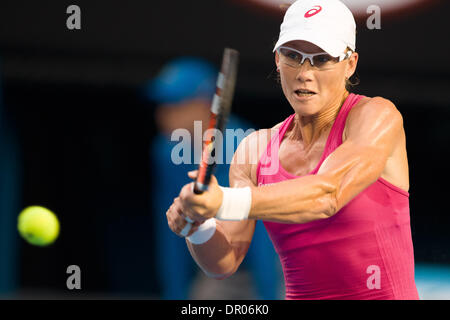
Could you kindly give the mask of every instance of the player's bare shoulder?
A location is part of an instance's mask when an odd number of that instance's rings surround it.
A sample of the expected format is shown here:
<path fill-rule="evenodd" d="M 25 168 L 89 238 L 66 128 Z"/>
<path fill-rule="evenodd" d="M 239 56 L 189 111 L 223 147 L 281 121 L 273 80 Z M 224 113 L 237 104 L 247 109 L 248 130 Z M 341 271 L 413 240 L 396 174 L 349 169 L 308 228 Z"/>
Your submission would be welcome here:
<path fill-rule="evenodd" d="M 356 105 L 352 109 L 349 113 L 343 136 L 343 142 L 352 134 L 350 133 L 353 129 L 353 136 L 356 136 L 359 128 L 360 132 L 370 130 L 369 128 L 374 128 L 379 132 L 385 132 L 389 129 L 396 133 L 390 140 L 392 143 L 381 177 L 396 186 L 406 191 L 409 191 L 409 171 L 406 147 L 406 137 L 403 125 L 403 118 L 400 112 L 394 104 L 390 100 L 380 97 L 364 98 Z"/>
<path fill-rule="evenodd" d="M 343 142 L 347 139 L 349 131 L 351 128 L 363 123 L 367 123 L 368 121 L 375 122 L 380 120 L 389 118 L 392 121 L 396 121 L 403 125 L 403 120 L 402 116 L 400 112 L 397 108 L 394 103 L 389 100 L 382 97 L 364 97 L 350 110 L 346 120 L 346 124 L 344 129 L 343 138 Z"/>
<path fill-rule="evenodd" d="M 273 134 L 277 132 L 282 123 L 280 123 L 271 128 L 261 129 L 253 132 L 244 138 L 239 145 L 233 157 L 230 167 L 230 183 L 231 185 L 237 176 L 241 177 L 244 175 L 250 179 L 253 185 L 256 185 L 256 171 L 259 160 L 266 149 L 268 144 L 272 138 Z"/>

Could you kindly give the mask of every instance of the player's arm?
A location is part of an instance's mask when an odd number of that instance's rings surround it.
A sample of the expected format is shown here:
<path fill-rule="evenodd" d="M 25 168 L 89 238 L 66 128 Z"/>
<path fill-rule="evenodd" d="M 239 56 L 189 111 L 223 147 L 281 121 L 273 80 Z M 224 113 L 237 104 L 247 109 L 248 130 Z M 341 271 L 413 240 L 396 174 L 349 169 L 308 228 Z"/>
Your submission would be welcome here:
<path fill-rule="evenodd" d="M 388 158 L 391 154 L 403 131 L 403 120 L 401 114 L 390 101 L 380 98 L 373 98 L 366 103 L 353 109 L 347 119 L 347 140 L 326 158 L 317 175 L 311 175 L 281 182 L 276 184 L 252 189 L 252 204 L 248 219 L 258 219 L 290 223 L 303 223 L 326 218 L 332 216 L 362 191 L 377 180 L 383 172 Z"/>
<path fill-rule="evenodd" d="M 211 239 L 204 243 L 199 245 L 193 244 L 187 240 L 186 242 L 192 256 L 198 265 L 208 276 L 220 279 L 226 278 L 234 273 L 242 262 L 249 248 L 254 232 L 256 220 L 230 221 L 224 221 L 216 220 L 216 230 Z M 254 132 L 242 140 L 233 157 L 229 174 L 230 187 L 235 188 L 239 188 L 256 185 L 255 175 L 256 169 L 256 163 L 250 159 L 253 152 L 257 154 L 257 140 L 260 132 Z"/>

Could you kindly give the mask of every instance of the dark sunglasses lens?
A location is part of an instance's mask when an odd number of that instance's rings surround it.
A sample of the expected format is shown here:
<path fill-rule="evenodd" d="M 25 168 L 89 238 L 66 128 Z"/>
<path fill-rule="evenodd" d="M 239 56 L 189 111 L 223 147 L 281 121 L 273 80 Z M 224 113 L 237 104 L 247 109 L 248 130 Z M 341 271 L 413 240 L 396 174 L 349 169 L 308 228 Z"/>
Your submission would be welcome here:
<path fill-rule="evenodd" d="M 298 53 L 298 52 L 285 48 L 280 48 L 280 53 L 289 61 L 293 63 L 299 63 L 301 60 L 301 54 Z"/>
<path fill-rule="evenodd" d="M 327 54 L 320 54 L 322 55 L 315 56 L 313 60 L 316 67 L 322 67 L 326 65 L 327 63 L 332 61 L 335 60 L 334 58 Z"/>

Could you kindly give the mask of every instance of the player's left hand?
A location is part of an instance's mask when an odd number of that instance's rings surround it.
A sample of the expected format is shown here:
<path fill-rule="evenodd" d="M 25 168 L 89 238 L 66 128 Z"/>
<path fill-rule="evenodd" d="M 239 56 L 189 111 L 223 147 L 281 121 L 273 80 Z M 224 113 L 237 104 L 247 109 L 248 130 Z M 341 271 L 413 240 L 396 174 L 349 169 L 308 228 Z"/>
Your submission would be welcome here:
<path fill-rule="evenodd" d="M 182 203 L 183 208 L 183 212 L 186 216 L 195 221 L 202 222 L 215 216 L 221 206 L 223 198 L 223 192 L 220 188 L 217 180 L 213 174 L 208 186 L 208 190 L 200 194 L 195 194 L 193 190 L 193 182 L 184 186 L 181 190 L 179 197 Z M 188 172 L 188 175 L 191 179 L 195 180 L 198 173 L 198 170 Z"/>

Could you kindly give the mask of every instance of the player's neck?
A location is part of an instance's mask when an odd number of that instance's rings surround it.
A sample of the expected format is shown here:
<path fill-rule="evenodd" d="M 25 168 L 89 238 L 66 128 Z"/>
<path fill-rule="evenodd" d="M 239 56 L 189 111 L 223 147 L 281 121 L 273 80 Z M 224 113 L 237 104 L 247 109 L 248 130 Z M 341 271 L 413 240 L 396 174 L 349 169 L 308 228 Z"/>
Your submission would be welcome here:
<path fill-rule="evenodd" d="M 330 130 L 342 106 L 349 94 L 347 90 L 341 95 L 339 95 L 337 99 L 331 103 L 316 115 L 308 117 L 303 117 L 296 114 L 293 123 L 293 128 L 290 130 L 289 139 L 296 140 L 301 140 L 305 149 L 309 149 L 311 147 L 325 134 L 328 136 Z"/>

